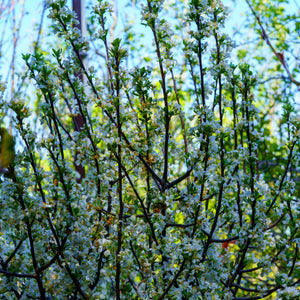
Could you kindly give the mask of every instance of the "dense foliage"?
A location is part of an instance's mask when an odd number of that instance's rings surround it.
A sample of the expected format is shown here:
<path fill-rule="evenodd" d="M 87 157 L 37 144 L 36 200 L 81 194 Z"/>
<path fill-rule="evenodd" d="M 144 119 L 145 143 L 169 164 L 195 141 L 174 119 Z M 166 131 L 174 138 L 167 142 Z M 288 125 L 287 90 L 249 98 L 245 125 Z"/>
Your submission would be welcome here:
<path fill-rule="evenodd" d="M 295 182 L 299 175 L 299 139 L 300 121 L 289 99 L 282 107 L 279 131 L 270 138 L 269 112 L 260 112 L 261 90 L 249 64 L 233 64 L 231 53 L 234 43 L 223 31 L 227 11 L 220 0 L 192 0 L 187 4 L 156 0 L 140 1 L 133 10 L 139 11 L 144 32 L 140 35 L 131 23 L 122 30 L 122 38 L 114 38 L 112 29 L 115 13 L 106 1 L 95 1 L 88 27 L 91 34 L 88 42 L 81 38 L 74 12 L 61 0 L 47 2 L 57 40 L 50 52 L 35 49 L 35 53 L 23 55 L 31 81 L 35 83 L 35 106 L 22 100 L 17 93 L 13 101 L 6 101 L 1 82 L 1 109 L 12 113 L 15 139 L 19 139 L 20 151 L 7 153 L 2 139 L 0 159 L 9 156 L 9 164 L 1 165 L 0 230 L 0 292 L 4 299 L 273 299 L 291 299 L 299 294 L 299 189 Z M 289 82 L 299 87 L 292 70 Z M 91 66 L 95 56 L 103 67 Z M 13 146 L 11 135 L 3 128 L 7 138 Z M 90 59 L 88 67 L 84 62 L 86 54 Z M 143 41 L 151 38 L 152 44 Z"/>

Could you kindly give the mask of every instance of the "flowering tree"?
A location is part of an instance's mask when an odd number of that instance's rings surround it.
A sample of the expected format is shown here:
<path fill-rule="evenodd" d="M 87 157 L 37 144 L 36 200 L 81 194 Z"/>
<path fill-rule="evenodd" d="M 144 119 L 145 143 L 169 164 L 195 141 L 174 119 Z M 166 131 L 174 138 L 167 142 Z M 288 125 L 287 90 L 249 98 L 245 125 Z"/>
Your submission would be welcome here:
<path fill-rule="evenodd" d="M 238 49 L 237 55 L 241 62 L 245 60 L 250 61 L 255 67 L 257 78 L 256 92 L 259 93 L 256 99 L 261 111 L 266 113 L 261 114 L 261 121 L 265 124 L 263 125 L 264 135 L 270 135 L 269 143 L 266 143 L 263 159 L 259 162 L 260 168 L 264 170 L 267 180 L 271 180 L 276 181 L 280 174 L 284 156 L 282 155 L 285 145 L 286 126 L 288 126 L 291 112 L 296 113 L 299 108 L 299 93 L 300 89 L 299 72 L 299 47 L 297 46 L 299 34 L 299 6 L 296 1 L 245 0 L 246 7 L 248 7 L 247 16 L 244 20 L 246 29 L 248 33 L 245 39 L 245 29 L 241 31 L 238 35 L 243 34 L 241 45 Z M 294 172 L 293 176 L 296 184 L 296 189 L 294 196 L 299 197 L 299 172 Z M 282 111 L 287 111 L 284 115 L 284 121 L 282 122 Z"/>
<path fill-rule="evenodd" d="M 89 44 L 103 43 L 98 53 L 105 64 L 104 76 L 95 68 L 85 66 L 82 58 L 89 45 L 80 35 L 74 14 L 66 5 L 64 0 L 48 1 L 56 35 L 64 40 L 68 47 L 55 47 L 50 54 L 37 51 L 34 55 L 23 55 L 35 87 L 39 105 L 35 110 L 18 98 L 6 104 L 2 95 L 2 105 L 13 112 L 16 136 L 21 138 L 22 148 L 7 168 L 2 167 L 0 209 L 0 291 L 5 299 L 252 299 L 272 298 L 290 299 L 298 295 L 300 273 L 298 253 L 299 237 L 298 227 L 299 211 L 293 174 L 299 170 L 299 139 L 300 121 L 287 104 L 283 110 L 282 161 L 276 182 L 268 180 L 270 172 L 260 168 L 268 142 L 260 112 L 256 107 L 255 79 L 248 64 L 235 65 L 229 61 L 233 42 L 221 31 L 227 14 L 220 0 L 192 1 L 165 8 L 162 0 L 149 0 L 136 7 L 141 13 L 141 22 L 152 36 L 152 46 L 139 47 L 135 32 L 126 26 L 123 41 L 119 38 L 113 39 L 109 27 L 111 8 L 106 1 L 99 1 L 94 8 L 89 26 L 93 34 Z M 85 166 L 85 177 L 79 180 L 75 165 Z M 32 126 L 34 118 L 40 121 L 39 127 Z M 76 122 L 78 115 L 83 119 L 82 127 Z M 172 12 L 172 27 L 167 20 Z M 1 144 L 1 157 L 6 153 Z M 78 74 L 85 78 L 82 83 Z"/>

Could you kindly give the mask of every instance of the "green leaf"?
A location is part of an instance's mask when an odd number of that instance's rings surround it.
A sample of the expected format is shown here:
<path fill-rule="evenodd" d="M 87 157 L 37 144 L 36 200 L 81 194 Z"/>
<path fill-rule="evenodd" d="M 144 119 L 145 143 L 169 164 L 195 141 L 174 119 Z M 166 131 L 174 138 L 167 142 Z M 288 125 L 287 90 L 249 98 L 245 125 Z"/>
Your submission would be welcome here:
<path fill-rule="evenodd" d="M 1 127 L 0 130 L 0 138 L 1 136 L 0 147 L 1 150 L 0 155 L 0 167 L 1 169 L 6 168 L 14 161 L 15 155 L 15 151 L 14 149 L 15 143 L 13 138 L 8 132 L 5 128 Z"/>

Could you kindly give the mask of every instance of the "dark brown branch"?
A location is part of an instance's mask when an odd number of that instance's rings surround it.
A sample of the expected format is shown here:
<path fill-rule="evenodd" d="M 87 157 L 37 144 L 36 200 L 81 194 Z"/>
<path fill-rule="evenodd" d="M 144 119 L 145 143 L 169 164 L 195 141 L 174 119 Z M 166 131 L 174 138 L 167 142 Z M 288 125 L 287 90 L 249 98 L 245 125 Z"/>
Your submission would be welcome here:
<path fill-rule="evenodd" d="M 276 51 L 271 42 L 268 35 L 267 34 L 257 13 L 253 8 L 249 1 L 247 0 L 245 0 L 247 3 L 257 21 L 261 29 L 261 33 L 262 37 L 275 55 L 286 71 L 292 83 L 294 83 L 298 88 L 300 91 L 300 82 L 297 81 L 290 72 L 282 56 L 282 54 Z"/>
<path fill-rule="evenodd" d="M 169 284 L 168 286 L 163 293 L 158 299 L 159 300 L 165 299 L 164 298 L 168 293 L 172 287 L 175 283 L 178 278 L 184 269 L 185 265 L 185 259 L 184 259 L 181 264 L 181 266 L 177 273 L 176 274 L 173 279 Z"/>
<path fill-rule="evenodd" d="M 11 272 L 1 269 L 0 268 L 0 273 L 4 274 L 8 276 L 14 277 L 25 278 L 31 278 L 36 279 L 36 275 L 34 274 L 23 274 L 19 273 Z"/>
<path fill-rule="evenodd" d="M 163 93 L 164 102 L 165 118 L 164 123 L 165 121 L 165 134 L 164 155 L 164 161 L 163 180 L 163 184 L 164 186 L 167 182 L 168 172 L 168 158 L 169 144 L 170 132 L 169 134 L 170 128 L 170 119 L 169 112 L 168 95 L 166 87 L 166 76 L 163 65 L 162 61 L 163 61 L 161 54 L 160 45 L 157 35 L 155 22 L 151 28 L 153 34 L 156 47 L 156 51 L 158 59 L 161 78 L 161 85 Z M 149 12 L 152 13 L 152 9 L 150 1 L 147 1 L 148 3 Z"/>
<path fill-rule="evenodd" d="M 266 212 L 266 214 L 267 216 L 275 203 L 278 197 L 280 191 L 281 191 L 283 184 L 284 181 L 289 169 L 289 167 L 291 163 L 293 152 L 294 146 L 295 148 L 296 142 L 298 140 L 295 140 L 292 145 L 288 158 L 287 166 L 286 167 L 283 175 L 280 182 L 278 190 L 271 204 Z"/>

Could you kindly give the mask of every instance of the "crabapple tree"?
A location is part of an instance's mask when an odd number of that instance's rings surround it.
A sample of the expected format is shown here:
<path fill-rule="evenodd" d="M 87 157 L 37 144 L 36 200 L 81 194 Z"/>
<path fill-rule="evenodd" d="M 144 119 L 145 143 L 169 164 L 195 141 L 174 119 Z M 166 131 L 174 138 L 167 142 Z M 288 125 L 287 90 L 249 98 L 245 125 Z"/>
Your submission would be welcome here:
<path fill-rule="evenodd" d="M 93 1 L 88 20 L 89 37 L 85 40 L 80 35 L 75 14 L 67 5 L 65 0 L 48 1 L 49 17 L 53 23 L 53 48 L 22 55 L 32 84 L 30 97 L 35 98 L 35 103 L 22 101 L 22 94 L 16 94 L 12 101 L 5 101 L 4 83 L 1 83 L 1 109 L 9 110 L 12 116 L 13 136 L 18 147 L 13 160 L 1 173 L 0 220 L 0 292 L 4 299 L 289 299 L 299 295 L 299 195 L 294 178 L 299 175 L 299 140 L 300 120 L 289 104 L 282 109 L 280 147 L 281 165 L 276 168 L 277 180 L 270 180 L 270 169 L 261 167 L 270 141 L 264 130 L 263 115 L 257 104 L 260 94 L 256 90 L 256 76 L 246 62 L 236 64 L 232 56 L 233 42 L 225 32 L 226 9 L 220 0 L 163 1 L 159 0 L 143 0 L 117 11 L 106 0 Z M 79 179 L 77 165 L 84 166 L 84 177 Z M 83 61 L 84 55 L 88 58 L 88 66 Z M 77 122 L 79 115 L 83 124 Z"/>

